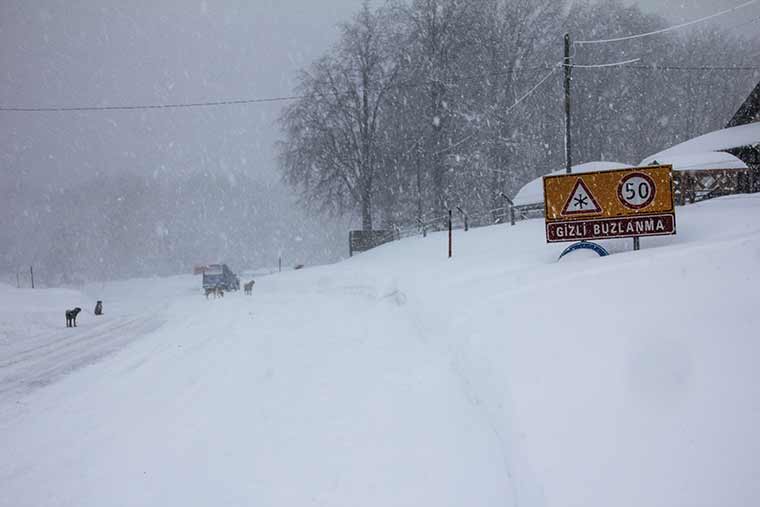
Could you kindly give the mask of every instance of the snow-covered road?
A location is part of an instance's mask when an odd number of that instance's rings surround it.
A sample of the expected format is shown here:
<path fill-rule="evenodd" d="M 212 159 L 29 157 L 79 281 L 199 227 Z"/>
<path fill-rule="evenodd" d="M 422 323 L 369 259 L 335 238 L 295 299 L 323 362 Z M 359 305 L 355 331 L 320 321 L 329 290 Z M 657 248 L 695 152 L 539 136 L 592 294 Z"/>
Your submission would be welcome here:
<path fill-rule="evenodd" d="M 260 279 L 251 298 L 238 293 L 210 301 L 196 292 L 178 296 L 164 314 L 167 323 L 107 359 L 64 378 L 50 376 L 56 365 L 91 360 L 87 345 L 115 337 L 147 332 L 159 319 L 81 323 L 76 332 L 65 328 L 47 336 L 51 343 L 18 353 L 2 384 L 8 392 L 0 402 L 3 459 L 0 463 L 0 505 L 355 505 L 356 499 L 368 496 L 385 505 L 461 505 L 473 500 L 482 505 L 512 495 L 502 450 L 491 439 L 444 358 L 420 341 L 406 319 L 398 316 L 404 305 L 403 292 L 378 293 L 372 286 L 335 283 L 328 277 L 295 274 Z M 60 381 L 34 392 L 10 389 L 42 377 Z"/>
<path fill-rule="evenodd" d="M 22 340 L 11 340 L 1 349 L 0 364 L 0 402 L 11 401 L 36 388 L 51 384 L 68 373 L 93 363 L 122 348 L 134 340 L 160 327 L 163 322 L 159 316 L 149 314 L 111 319 L 105 319 L 78 330 L 62 329 L 30 336 Z"/>

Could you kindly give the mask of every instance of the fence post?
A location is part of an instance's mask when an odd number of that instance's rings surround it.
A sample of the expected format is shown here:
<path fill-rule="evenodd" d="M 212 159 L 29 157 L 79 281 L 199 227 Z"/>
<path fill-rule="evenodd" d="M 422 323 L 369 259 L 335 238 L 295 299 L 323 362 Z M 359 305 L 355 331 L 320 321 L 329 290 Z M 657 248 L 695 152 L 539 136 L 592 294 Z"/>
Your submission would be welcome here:
<path fill-rule="evenodd" d="M 34 281 L 33 270 L 33 266 L 30 266 L 30 272 L 31 284 L 31 288 L 34 288 Z"/>
<path fill-rule="evenodd" d="M 419 224 L 422 230 L 423 237 L 426 237 L 426 227 L 424 223 L 421 219 L 418 218 L 417 221 Z"/>
<path fill-rule="evenodd" d="M 466 212 L 459 206 L 456 206 L 457 210 L 463 215 L 464 223 L 464 230 L 466 233 L 469 229 L 468 222 L 468 216 Z"/>
<path fill-rule="evenodd" d="M 507 201 L 509 210 L 510 220 L 510 225 L 513 226 L 515 225 L 515 218 L 514 203 L 504 192 L 500 192 L 500 196 L 502 197 Z"/>

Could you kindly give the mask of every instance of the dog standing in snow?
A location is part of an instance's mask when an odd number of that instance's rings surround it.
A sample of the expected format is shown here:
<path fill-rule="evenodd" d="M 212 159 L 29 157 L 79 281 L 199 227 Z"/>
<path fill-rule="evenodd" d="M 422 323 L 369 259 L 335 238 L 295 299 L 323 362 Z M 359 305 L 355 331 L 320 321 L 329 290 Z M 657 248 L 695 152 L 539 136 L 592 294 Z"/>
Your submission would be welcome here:
<path fill-rule="evenodd" d="M 252 288 L 255 282 L 256 281 L 251 280 L 250 282 L 244 284 L 244 293 L 247 295 L 251 295 L 252 293 Z"/>
<path fill-rule="evenodd" d="M 71 310 L 66 310 L 65 314 L 66 320 L 66 327 L 77 327 L 76 322 L 77 315 L 81 312 L 81 308 L 77 307 Z"/>

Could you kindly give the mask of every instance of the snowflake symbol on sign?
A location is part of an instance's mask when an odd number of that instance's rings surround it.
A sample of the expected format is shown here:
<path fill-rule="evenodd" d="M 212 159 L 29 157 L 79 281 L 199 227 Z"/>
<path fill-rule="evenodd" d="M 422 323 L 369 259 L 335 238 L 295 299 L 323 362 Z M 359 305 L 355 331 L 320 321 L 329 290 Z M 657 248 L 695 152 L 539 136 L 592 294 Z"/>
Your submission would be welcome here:
<path fill-rule="evenodd" d="M 582 209 L 587 205 L 588 205 L 588 197 L 586 196 L 578 196 L 574 199 L 574 203 L 575 207 Z"/>
<path fill-rule="evenodd" d="M 601 213 L 602 209 L 586 184 L 581 177 L 576 179 L 575 185 L 567 198 L 560 214 L 564 216 L 568 215 L 579 214 Z"/>

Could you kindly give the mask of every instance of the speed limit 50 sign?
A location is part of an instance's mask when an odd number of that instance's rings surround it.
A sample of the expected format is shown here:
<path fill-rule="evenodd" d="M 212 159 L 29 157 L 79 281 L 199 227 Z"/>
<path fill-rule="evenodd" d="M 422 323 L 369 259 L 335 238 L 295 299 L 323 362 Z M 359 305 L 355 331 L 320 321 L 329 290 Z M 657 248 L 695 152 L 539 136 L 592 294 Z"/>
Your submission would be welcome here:
<path fill-rule="evenodd" d="M 651 166 L 630 169 L 550 176 L 544 178 L 545 209 L 547 242 L 556 242 L 675 234 L 676 230 L 672 188 L 672 166 Z"/>

